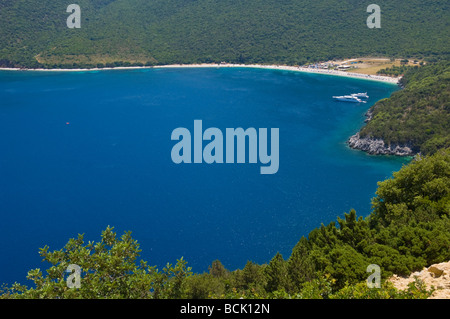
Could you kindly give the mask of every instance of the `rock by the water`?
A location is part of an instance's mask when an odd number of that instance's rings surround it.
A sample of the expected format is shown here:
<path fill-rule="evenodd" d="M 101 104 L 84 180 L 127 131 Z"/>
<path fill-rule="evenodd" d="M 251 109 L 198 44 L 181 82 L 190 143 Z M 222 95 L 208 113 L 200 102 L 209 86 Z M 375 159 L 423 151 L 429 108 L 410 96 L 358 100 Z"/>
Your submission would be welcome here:
<path fill-rule="evenodd" d="M 380 155 L 389 155 L 408 156 L 412 156 L 416 154 L 413 151 L 409 146 L 403 145 L 394 144 L 388 145 L 381 139 L 371 137 L 367 137 L 361 138 L 359 133 L 357 133 L 349 138 L 348 143 L 351 148 L 357 149 L 368 152 L 369 154 Z"/>

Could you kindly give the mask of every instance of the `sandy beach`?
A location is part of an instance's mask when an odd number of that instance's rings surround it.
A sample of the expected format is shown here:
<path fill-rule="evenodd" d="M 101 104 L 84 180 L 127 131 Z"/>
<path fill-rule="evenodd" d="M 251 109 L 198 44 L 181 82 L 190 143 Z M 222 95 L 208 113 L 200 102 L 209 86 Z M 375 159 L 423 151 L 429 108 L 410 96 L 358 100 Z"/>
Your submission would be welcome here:
<path fill-rule="evenodd" d="M 0 68 L 0 70 L 17 71 L 34 71 L 57 72 L 83 72 L 107 70 L 121 70 L 161 68 L 254 68 L 276 70 L 280 70 L 311 73 L 332 75 L 335 76 L 349 77 L 374 81 L 388 82 L 389 83 L 397 84 L 401 78 L 375 75 L 371 75 L 333 70 L 301 67 L 297 66 L 275 65 L 242 64 L 232 64 L 222 63 L 220 64 L 179 64 L 155 66 L 131 67 L 100 68 L 84 69 L 31 69 L 9 68 Z"/>
<path fill-rule="evenodd" d="M 321 74 L 325 74 L 337 76 L 351 77 L 355 78 L 386 82 L 397 84 L 401 78 L 401 77 L 396 78 L 396 77 L 381 76 L 369 75 L 358 73 L 354 73 L 334 70 L 322 69 L 300 67 L 296 66 L 274 65 L 257 65 L 235 64 L 196 64 L 192 65 L 177 65 L 155 66 L 155 68 L 173 68 L 196 67 L 198 68 L 203 67 L 227 67 L 250 68 L 256 68 L 276 70 L 281 70 L 312 73 Z"/>

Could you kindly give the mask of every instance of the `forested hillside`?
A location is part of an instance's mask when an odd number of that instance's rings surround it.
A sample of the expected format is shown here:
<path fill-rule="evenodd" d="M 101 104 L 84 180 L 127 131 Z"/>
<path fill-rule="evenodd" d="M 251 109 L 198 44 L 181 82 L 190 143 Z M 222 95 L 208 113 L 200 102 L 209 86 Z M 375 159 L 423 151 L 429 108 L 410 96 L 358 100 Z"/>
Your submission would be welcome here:
<path fill-rule="evenodd" d="M 374 55 L 426 58 L 433 61 L 450 53 L 448 14 L 450 7 L 449 1 L 413 0 L 381 0 L 376 3 L 382 8 L 380 29 L 369 29 L 366 24 L 368 3 L 355 0 L 252 0 L 245 1 L 221 0 L 80 0 L 76 2 L 81 8 L 81 29 L 67 29 L 67 6 L 72 3 L 49 0 L 2 0 L 0 4 L 0 65 L 23 67 L 82 67 L 103 66 L 212 62 L 302 64 L 313 61 Z"/>
<path fill-rule="evenodd" d="M 370 110 L 372 120 L 359 132 L 362 139 L 368 138 L 381 139 L 388 145 L 392 144 L 407 145 L 416 153 L 431 154 L 441 148 L 450 147 L 450 64 L 447 60 L 442 62 L 417 68 L 410 68 L 400 82 L 406 88 L 393 94 L 390 98 L 379 101 Z"/>

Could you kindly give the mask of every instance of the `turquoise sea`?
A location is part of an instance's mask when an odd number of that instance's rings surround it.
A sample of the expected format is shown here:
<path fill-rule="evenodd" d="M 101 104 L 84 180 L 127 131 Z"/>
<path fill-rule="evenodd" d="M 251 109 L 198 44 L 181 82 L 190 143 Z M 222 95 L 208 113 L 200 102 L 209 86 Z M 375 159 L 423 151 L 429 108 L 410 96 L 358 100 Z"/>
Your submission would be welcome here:
<path fill-rule="evenodd" d="M 142 247 L 141 258 L 160 268 L 184 256 L 194 272 L 203 272 L 217 258 L 230 270 L 243 267 L 248 260 L 260 263 L 267 262 L 279 251 L 286 259 L 297 241 L 322 223 L 327 224 L 353 208 L 362 216 L 369 214 L 377 182 L 390 177 L 408 159 L 386 156 L 372 156 L 348 148 L 345 141 L 364 124 L 364 114 L 372 104 L 399 89 L 395 85 L 365 80 L 287 71 L 238 68 L 152 69 L 73 72 L 36 72 L 0 71 L 0 283 L 26 282 L 26 271 L 36 268 L 47 269 L 38 254 L 39 248 L 48 245 L 51 251 L 61 249 L 69 239 L 83 232 L 86 240 L 99 240 L 101 231 L 111 224 L 119 235 L 129 230 Z M 195 119 L 202 120 L 204 129 L 215 126 L 225 132 L 225 128 L 279 128 L 280 140 L 279 171 L 273 175 L 260 175 L 260 164 L 174 164 L 171 159 L 172 131 L 179 127 L 193 129 Z M 367 104 L 334 102 L 331 96 L 367 91 L 370 97 Z"/>

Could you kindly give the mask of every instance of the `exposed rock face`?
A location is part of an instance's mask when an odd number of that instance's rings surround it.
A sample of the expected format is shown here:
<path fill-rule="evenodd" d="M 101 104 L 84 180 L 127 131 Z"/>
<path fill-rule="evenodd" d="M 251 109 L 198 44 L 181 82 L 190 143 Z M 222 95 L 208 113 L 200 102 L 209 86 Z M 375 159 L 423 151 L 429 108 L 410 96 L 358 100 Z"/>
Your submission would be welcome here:
<path fill-rule="evenodd" d="M 417 278 L 421 280 L 425 283 L 427 289 L 429 289 L 433 286 L 435 290 L 430 298 L 431 299 L 450 299 L 450 261 L 433 265 L 427 268 L 424 268 L 422 271 L 413 273 L 408 277 L 400 277 L 395 275 L 389 279 L 397 289 L 403 290 L 407 289 L 409 283 L 413 282 Z"/>
<path fill-rule="evenodd" d="M 366 113 L 365 115 L 366 119 L 365 118 L 365 123 L 368 123 L 373 117 L 373 108 L 370 108 Z"/>
<path fill-rule="evenodd" d="M 368 152 L 369 154 L 380 155 L 390 155 L 407 156 L 411 156 L 415 154 L 412 149 L 408 146 L 404 145 L 399 145 L 395 144 L 387 145 L 385 143 L 382 139 L 378 139 L 370 137 L 361 138 L 359 133 L 355 133 L 348 141 L 349 146 L 352 148 L 357 149 Z"/>
<path fill-rule="evenodd" d="M 412 156 L 416 154 L 409 145 L 402 145 L 394 144 L 388 145 L 380 138 L 366 137 L 362 138 L 359 132 L 349 138 L 348 143 L 351 148 L 361 150 L 373 155 L 387 155 L 408 156 Z M 373 117 L 373 113 L 374 109 L 370 108 L 365 115 L 365 123 L 368 123 Z"/>

